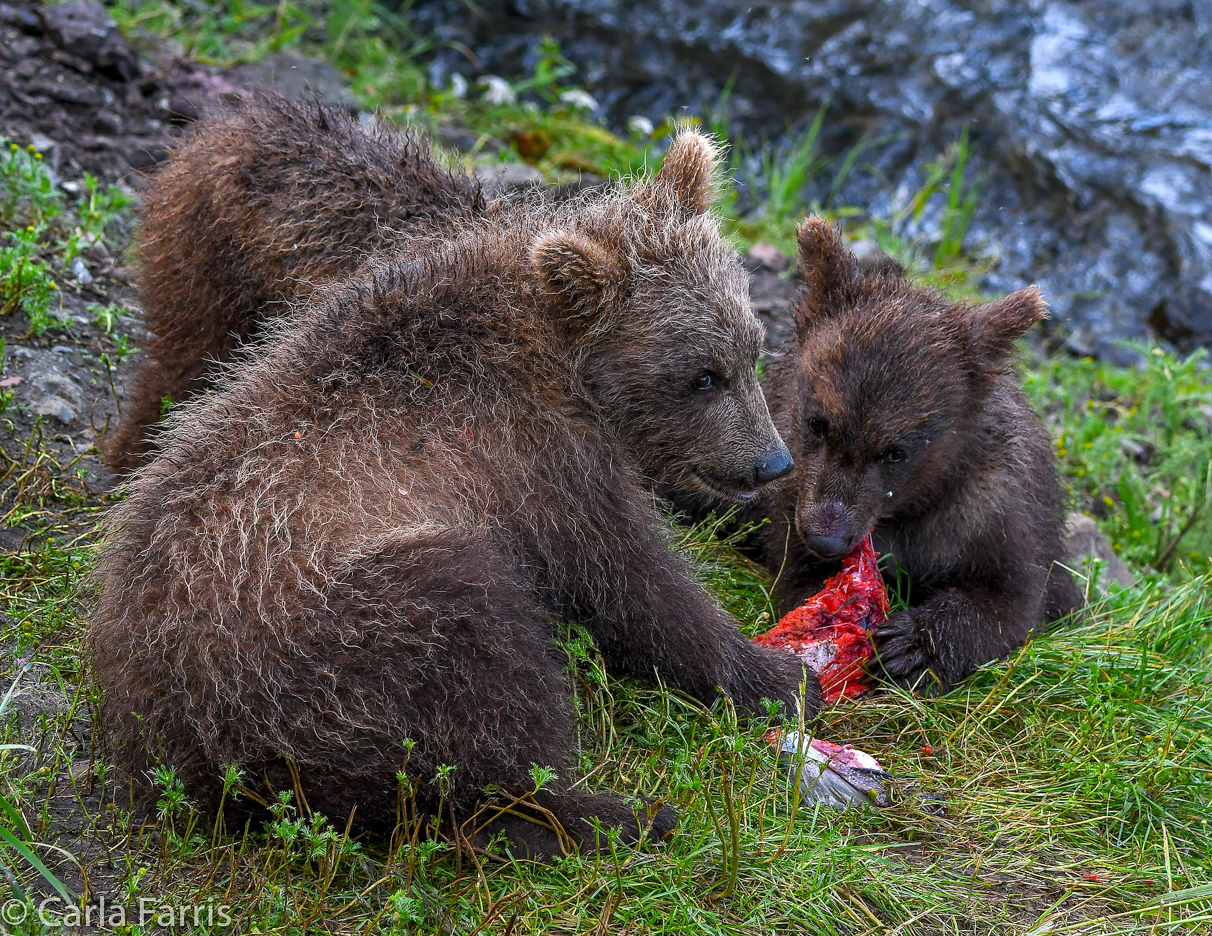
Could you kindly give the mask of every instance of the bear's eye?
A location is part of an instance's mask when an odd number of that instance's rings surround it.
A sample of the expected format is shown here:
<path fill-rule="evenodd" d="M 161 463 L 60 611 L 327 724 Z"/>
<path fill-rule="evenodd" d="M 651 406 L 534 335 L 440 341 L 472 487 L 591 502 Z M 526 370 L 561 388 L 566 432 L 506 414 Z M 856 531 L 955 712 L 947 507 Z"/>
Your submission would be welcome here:
<path fill-rule="evenodd" d="M 907 454 L 903 448 L 897 447 L 892 447 L 884 452 L 880 457 L 880 460 L 886 463 L 898 463 L 902 462 L 907 458 Z"/>
<path fill-rule="evenodd" d="M 693 386 L 696 391 L 705 392 L 709 392 L 715 390 L 718 385 L 719 379 L 717 375 L 710 371 L 703 371 L 694 378 L 693 382 Z"/>
<path fill-rule="evenodd" d="M 823 438 L 827 433 L 828 429 L 828 425 L 826 421 L 819 417 L 814 417 L 808 421 L 808 429 L 815 436 Z"/>

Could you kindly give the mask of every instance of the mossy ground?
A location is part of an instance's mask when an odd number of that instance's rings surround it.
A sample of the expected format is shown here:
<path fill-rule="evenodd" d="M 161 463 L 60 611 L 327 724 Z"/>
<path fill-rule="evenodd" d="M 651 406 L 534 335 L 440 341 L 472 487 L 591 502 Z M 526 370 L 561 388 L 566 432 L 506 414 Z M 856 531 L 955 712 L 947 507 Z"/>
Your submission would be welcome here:
<path fill-rule="evenodd" d="M 923 700 L 889 688 L 823 713 L 815 734 L 869 750 L 899 777 L 890 809 L 841 812 L 802 806 L 757 725 L 738 726 L 724 702 L 708 709 L 667 690 L 606 678 L 591 640 L 571 630 L 564 642 L 577 689 L 585 786 L 665 799 L 680 811 L 678 831 L 668 843 L 541 866 L 462 851 L 426 825 L 394 844 L 349 841 L 341 817 L 301 817 L 291 802 L 266 828 L 222 828 L 195 815 L 170 777 L 155 821 L 133 820 L 91 731 L 95 689 L 81 663 L 80 636 L 90 601 L 79 585 L 96 552 L 101 500 L 73 480 L 73 467 L 45 456 L 41 435 L 7 433 L 0 471 L 0 514 L 9 528 L 34 534 L 22 549 L 0 554 L 1 667 L 19 691 L 0 704 L 7 748 L 0 745 L 0 792 L 14 809 L 0 824 L 23 848 L 0 845 L 1 870 L 11 893 L 54 893 L 26 856 L 31 849 L 80 896 L 107 893 L 107 928 L 123 932 L 358 933 L 1147 933 L 1212 931 L 1212 599 L 1210 595 L 1209 453 L 1212 377 L 1202 361 L 1141 347 L 1143 363 L 1134 368 L 1026 349 L 1023 384 L 1054 435 L 1073 507 L 1093 514 L 1138 578 L 1135 588 L 1090 588 L 1091 608 L 1080 620 L 1059 623 L 1008 660 L 988 665 L 944 698 Z M 214 59 L 255 56 L 280 45 L 311 44 L 348 72 L 361 98 L 392 116 L 473 135 L 470 159 L 531 159 L 554 181 L 570 173 L 627 174 L 659 160 L 662 128 L 618 138 L 560 97 L 571 77 L 554 48 L 521 86 L 521 101 L 489 105 L 474 87 L 466 97 L 428 88 L 408 50 L 425 45 L 403 19 L 355 1 L 323 10 L 284 5 L 124 3 L 115 8 L 127 28 L 153 28 Z M 788 249 L 807 175 L 823 165 L 807 133 L 789 151 L 770 152 L 742 198 L 726 191 L 722 207 L 741 247 L 760 240 Z M 830 205 L 850 227 L 915 262 L 919 276 L 972 296 L 979 262 L 959 251 L 965 200 L 962 141 L 955 141 L 933 192 L 954 214 L 946 235 L 930 245 L 900 241 L 895 222 Z M 768 578 L 705 528 L 674 533 L 699 564 L 704 580 L 751 634 L 771 625 Z M 39 192 L 13 181 L 5 231 L 27 231 Z M 63 265 L 63 242 L 47 236 L 32 254 L 52 280 Z M 0 924 L 8 932 L 41 932 L 47 925 L 13 911 Z M 50 903 L 51 914 L 71 923 L 65 903 Z M 192 910 L 167 925 L 164 907 Z"/>

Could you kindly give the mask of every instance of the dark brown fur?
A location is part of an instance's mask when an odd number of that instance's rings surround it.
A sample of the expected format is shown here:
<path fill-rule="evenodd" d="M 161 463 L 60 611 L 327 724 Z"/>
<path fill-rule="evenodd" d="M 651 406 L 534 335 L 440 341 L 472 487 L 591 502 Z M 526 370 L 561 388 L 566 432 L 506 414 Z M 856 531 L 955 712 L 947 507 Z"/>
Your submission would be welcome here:
<path fill-rule="evenodd" d="M 798 231 L 799 263 L 807 288 L 796 313 L 797 341 L 773 366 L 766 393 L 776 424 L 797 461 L 796 471 L 765 491 L 761 509 L 772 521 L 761 535 L 765 560 L 779 574 L 778 589 L 787 609 L 819 589 L 823 579 L 837 570 L 839 557 L 873 531 L 876 550 L 894 556 L 911 581 L 910 609 L 895 614 L 874 634 L 880 665 L 899 684 L 945 690 L 981 665 L 1022 645 L 1031 630 L 1071 611 L 1082 601 L 1069 573 L 1058 564 L 1062 556 L 1063 496 L 1048 435 L 1026 401 L 1010 362 L 1016 339 L 1047 312 L 1034 287 L 976 309 L 951 302 L 933 290 L 915 287 L 893 269 L 861 271 L 833 228 L 823 219 L 808 219 Z"/>
<path fill-rule="evenodd" d="M 477 182 L 440 165 L 427 139 L 378 124 L 370 130 L 350 116 L 321 105 L 264 96 L 202 124 L 151 179 L 144 193 L 139 249 L 144 322 L 150 333 L 119 428 L 104 442 L 108 463 L 116 467 L 134 467 L 149 451 L 148 431 L 160 418 L 163 397 L 179 402 L 202 387 L 215 362 L 228 361 L 238 344 L 257 335 L 262 322 L 288 308 L 321 282 L 352 270 L 402 232 L 442 231 L 454 221 L 479 215 L 486 208 Z"/>
<path fill-rule="evenodd" d="M 781 447 L 753 373 L 762 331 L 748 307 L 745 275 L 707 210 L 717 155 L 708 140 L 681 135 L 654 180 L 574 205 L 518 204 L 491 218 L 461 223 L 444 239 L 417 237 L 299 313 L 215 391 L 173 411 L 158 456 L 131 476 L 128 498 L 114 509 L 96 577 L 100 597 L 87 634 L 92 664 L 104 693 L 102 719 L 115 755 L 136 779 L 158 760 L 177 768 L 191 796 L 213 809 L 223 764 L 241 764 L 251 785 L 290 787 L 282 758 L 295 762 L 309 804 L 335 819 L 354 809 L 365 825 L 391 824 L 407 738 L 416 742 L 407 771 L 432 807 L 438 765 L 454 765 L 450 800 L 463 815 L 491 783 L 511 794 L 530 789 L 530 764 L 552 765 L 561 778 L 545 802 L 574 837 L 587 838 L 593 817 L 635 839 L 637 823 L 620 799 L 571 792 L 573 740 L 569 679 L 551 643 L 561 620 L 579 621 L 593 634 L 612 672 L 652 678 L 706 700 L 722 688 L 742 711 L 760 713 L 762 697 L 793 704 L 805 679 L 807 716 L 819 706 L 819 687 L 793 658 L 753 645 L 695 583 L 685 562 L 671 551 L 647 478 L 674 476 L 690 487 L 752 492 L 756 467 Z"/>

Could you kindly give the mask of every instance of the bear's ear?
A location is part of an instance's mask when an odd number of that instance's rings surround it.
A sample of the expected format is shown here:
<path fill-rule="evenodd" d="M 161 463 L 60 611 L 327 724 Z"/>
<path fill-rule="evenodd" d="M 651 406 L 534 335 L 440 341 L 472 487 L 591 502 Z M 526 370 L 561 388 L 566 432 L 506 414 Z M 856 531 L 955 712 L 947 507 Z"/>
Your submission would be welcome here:
<path fill-rule="evenodd" d="M 668 150 L 657 174 L 640 188 L 636 195 L 638 201 L 649 204 L 671 201 L 683 209 L 696 214 L 706 213 L 719 195 L 718 169 L 722 158 L 721 148 L 715 140 L 699 132 L 684 128 L 677 133 Z"/>
<path fill-rule="evenodd" d="M 1033 286 L 1013 293 L 993 302 L 970 309 L 965 314 L 969 331 L 969 346 L 972 357 L 982 371 L 998 373 L 1013 350 L 1015 341 L 1025 333 L 1034 323 L 1048 317 L 1048 308 L 1038 287 Z"/>
<path fill-rule="evenodd" d="M 557 230 L 547 232 L 537 238 L 531 250 L 531 259 L 536 271 L 551 292 L 558 296 L 564 308 L 575 317 L 591 317 L 603 303 L 610 300 L 625 276 L 625 267 L 621 257 L 601 242 L 574 231 Z"/>
<path fill-rule="evenodd" d="M 858 267 L 854 257 L 830 222 L 820 217 L 809 217 L 796 228 L 798 269 L 806 288 L 795 312 L 796 334 L 802 339 L 814 323 L 834 313 L 851 292 L 858 276 Z"/>

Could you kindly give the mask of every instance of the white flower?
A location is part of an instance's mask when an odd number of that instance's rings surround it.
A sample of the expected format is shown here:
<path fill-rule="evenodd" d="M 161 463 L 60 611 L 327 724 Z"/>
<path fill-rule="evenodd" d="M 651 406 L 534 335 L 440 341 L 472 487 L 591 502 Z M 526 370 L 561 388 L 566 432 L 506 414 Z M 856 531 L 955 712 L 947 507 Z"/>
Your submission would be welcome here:
<path fill-rule="evenodd" d="M 449 94 L 456 99 L 461 99 L 465 97 L 468 89 L 468 84 L 465 78 L 459 72 L 453 72 L 450 77 Z"/>
<path fill-rule="evenodd" d="M 499 76 L 487 75 L 477 79 L 477 85 L 485 87 L 483 98 L 487 103 L 495 105 L 511 105 L 517 102 L 516 94 L 508 82 Z"/>
<path fill-rule="evenodd" d="M 595 98 L 584 90 L 578 89 L 571 89 L 561 93 L 560 100 L 576 108 L 591 111 L 597 110 L 599 106 Z"/>
<path fill-rule="evenodd" d="M 633 115 L 627 119 L 627 126 L 630 132 L 639 136 L 651 136 L 654 131 L 654 126 L 652 121 L 646 117 L 639 115 Z"/>

